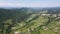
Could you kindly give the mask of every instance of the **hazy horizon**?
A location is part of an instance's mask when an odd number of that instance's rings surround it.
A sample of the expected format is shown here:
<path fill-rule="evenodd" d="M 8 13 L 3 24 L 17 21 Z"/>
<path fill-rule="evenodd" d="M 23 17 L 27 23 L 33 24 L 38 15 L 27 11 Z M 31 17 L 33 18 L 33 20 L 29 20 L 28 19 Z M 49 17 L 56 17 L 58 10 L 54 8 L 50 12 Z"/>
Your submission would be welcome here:
<path fill-rule="evenodd" d="M 16 7 L 14 8 L 19 7 L 17 8 L 22 7 L 60 7 L 60 0 L 0 0 L 0 7 L 4 7 L 2 8 L 9 7 Z"/>

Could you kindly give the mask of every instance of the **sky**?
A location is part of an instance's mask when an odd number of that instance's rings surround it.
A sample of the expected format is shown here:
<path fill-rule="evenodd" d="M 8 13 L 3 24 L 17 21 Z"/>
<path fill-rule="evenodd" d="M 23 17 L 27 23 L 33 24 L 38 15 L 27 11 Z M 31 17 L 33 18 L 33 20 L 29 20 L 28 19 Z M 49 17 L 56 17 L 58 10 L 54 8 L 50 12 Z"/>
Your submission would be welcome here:
<path fill-rule="evenodd" d="M 60 6 L 60 0 L 0 0 L 0 7 L 56 7 Z"/>

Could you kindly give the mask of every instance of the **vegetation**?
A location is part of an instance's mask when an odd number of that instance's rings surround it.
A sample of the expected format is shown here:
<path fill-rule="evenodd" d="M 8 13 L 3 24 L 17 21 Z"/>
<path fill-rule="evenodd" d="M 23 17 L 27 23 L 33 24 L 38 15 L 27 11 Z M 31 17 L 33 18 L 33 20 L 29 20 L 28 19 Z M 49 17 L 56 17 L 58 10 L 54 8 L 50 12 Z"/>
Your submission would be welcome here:
<path fill-rule="evenodd" d="M 2 9 L 1 7 L 0 12 L 0 34 L 13 34 L 17 32 L 19 32 L 21 34 L 60 34 L 60 9 L 58 8 L 51 8 L 53 9 L 50 8 L 46 9 L 48 8 L 39 9 L 27 8 L 13 9 Z M 51 12 L 50 13 L 50 11 L 51 11 Z"/>

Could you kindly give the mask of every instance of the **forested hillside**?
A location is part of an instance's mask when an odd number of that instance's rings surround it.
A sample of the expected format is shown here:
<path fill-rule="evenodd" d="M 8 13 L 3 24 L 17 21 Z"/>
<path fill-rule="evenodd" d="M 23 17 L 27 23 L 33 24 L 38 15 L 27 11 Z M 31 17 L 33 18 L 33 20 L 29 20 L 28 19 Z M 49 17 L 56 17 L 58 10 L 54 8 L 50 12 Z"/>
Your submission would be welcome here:
<path fill-rule="evenodd" d="M 1 7 L 0 12 L 0 34 L 13 34 L 17 32 L 21 34 L 60 34 L 60 8 L 47 8 L 49 9 L 45 8 L 41 9 L 27 8 L 11 9 L 2 9 Z"/>

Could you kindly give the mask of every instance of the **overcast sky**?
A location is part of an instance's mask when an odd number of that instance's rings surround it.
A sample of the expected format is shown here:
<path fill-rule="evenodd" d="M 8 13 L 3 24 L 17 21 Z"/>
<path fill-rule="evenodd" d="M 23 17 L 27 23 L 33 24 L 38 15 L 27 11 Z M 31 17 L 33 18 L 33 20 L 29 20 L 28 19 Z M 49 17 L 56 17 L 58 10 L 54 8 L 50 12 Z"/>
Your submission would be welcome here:
<path fill-rule="evenodd" d="M 60 6 L 60 0 L 0 0 L 0 7 L 56 7 Z"/>

